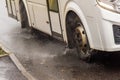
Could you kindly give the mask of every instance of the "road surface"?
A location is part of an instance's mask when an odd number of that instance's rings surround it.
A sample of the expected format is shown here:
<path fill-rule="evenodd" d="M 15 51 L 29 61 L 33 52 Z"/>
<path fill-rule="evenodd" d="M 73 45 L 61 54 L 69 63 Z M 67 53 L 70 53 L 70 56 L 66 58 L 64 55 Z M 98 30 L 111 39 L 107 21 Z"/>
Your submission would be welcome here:
<path fill-rule="evenodd" d="M 13 63 L 9 57 L 2 57 L 4 58 L 0 58 L 0 80 L 27 80 L 16 67 Z"/>

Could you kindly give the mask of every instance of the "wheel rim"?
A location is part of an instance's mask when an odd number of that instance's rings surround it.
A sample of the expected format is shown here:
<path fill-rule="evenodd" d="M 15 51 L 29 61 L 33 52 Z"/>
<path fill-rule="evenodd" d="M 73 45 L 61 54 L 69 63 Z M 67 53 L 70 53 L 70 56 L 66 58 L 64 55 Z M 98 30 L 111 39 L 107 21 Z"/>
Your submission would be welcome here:
<path fill-rule="evenodd" d="M 75 31 L 74 37 L 75 39 L 76 45 L 79 55 L 83 57 L 84 56 L 88 56 L 89 55 L 89 51 L 88 46 L 87 38 L 84 28 L 81 26 L 80 26 L 76 28 Z"/>

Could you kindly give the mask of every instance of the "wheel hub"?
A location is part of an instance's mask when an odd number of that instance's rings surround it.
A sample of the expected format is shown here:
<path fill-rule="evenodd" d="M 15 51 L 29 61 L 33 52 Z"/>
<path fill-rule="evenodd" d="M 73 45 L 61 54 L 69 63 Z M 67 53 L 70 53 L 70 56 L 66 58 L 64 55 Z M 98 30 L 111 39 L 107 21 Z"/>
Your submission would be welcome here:
<path fill-rule="evenodd" d="M 75 39 L 76 45 L 82 53 L 82 54 L 86 54 L 87 50 L 87 38 L 83 27 L 80 26 L 76 28 L 75 31 Z"/>

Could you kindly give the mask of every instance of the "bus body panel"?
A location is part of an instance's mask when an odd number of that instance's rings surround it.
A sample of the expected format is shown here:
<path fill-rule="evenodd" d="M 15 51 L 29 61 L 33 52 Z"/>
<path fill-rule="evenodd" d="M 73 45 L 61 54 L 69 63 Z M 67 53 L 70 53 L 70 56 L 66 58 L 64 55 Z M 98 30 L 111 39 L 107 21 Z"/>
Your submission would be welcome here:
<path fill-rule="evenodd" d="M 8 11 L 8 15 L 13 18 L 17 19 L 17 15 L 16 6 L 16 2 L 13 0 L 6 0 L 7 7 Z"/>
<path fill-rule="evenodd" d="M 46 0 L 27 0 L 28 2 L 35 3 L 43 5 L 47 5 L 46 2 L 47 4 Z"/>
<path fill-rule="evenodd" d="M 87 4 L 89 3 L 88 0 L 81 0 L 83 1 L 75 0 L 58 0 L 59 4 L 60 11 L 60 15 L 62 28 L 64 41 L 67 42 L 66 29 L 65 23 L 66 17 L 67 11 L 68 13 L 71 9 L 72 10 L 80 17 L 81 21 L 82 21 L 87 33 L 88 38 L 91 48 L 96 49 L 102 49 L 102 45 L 99 37 L 99 32 L 98 34 L 94 34 L 97 29 L 96 25 L 94 23 L 94 19 L 90 14 L 90 16 L 84 12 L 82 11 L 88 11 L 91 6 L 87 7 L 87 5 L 85 10 L 84 6 L 85 7 L 83 4 L 87 2 Z M 46 0 L 23 0 L 24 4 L 25 4 L 28 15 L 28 18 L 30 26 L 31 26 L 50 35 L 51 35 L 50 28 L 44 28 L 42 27 L 44 25 L 45 27 L 45 23 L 46 23 L 44 19 L 44 18 L 40 20 L 42 20 L 45 22 L 41 23 L 37 22 L 40 21 L 39 13 L 41 13 L 37 10 L 35 9 L 38 7 L 33 6 L 35 7 L 31 6 L 33 4 L 46 6 Z M 54 28 L 54 29 L 57 33 L 58 31 L 60 32 L 59 28 L 58 30 Z M 47 29 L 48 29 L 48 31 L 43 31 Z M 35 11 L 34 10 L 39 12 L 37 13 L 38 12 L 33 12 Z M 81 2 L 81 4 L 77 4 L 79 3 Z M 43 14 L 41 17 L 44 16 Z M 19 14 L 18 17 L 20 17 Z M 92 28 L 89 27 L 92 26 Z M 94 36 L 94 37 L 91 36 L 95 35 Z M 89 25 L 87 24 L 90 23 Z M 43 25 L 41 26 L 38 25 Z M 49 23 L 49 20 L 48 21 Z M 92 29 L 93 28 L 95 29 Z"/>
<path fill-rule="evenodd" d="M 33 1 L 35 0 L 29 0 L 28 2 L 28 6 L 33 5 L 31 6 L 33 7 L 28 7 L 29 11 L 32 24 L 32 28 L 33 27 L 37 29 L 50 35 L 53 35 L 53 32 L 56 33 L 63 35 L 62 34 L 61 26 L 60 23 L 61 25 L 60 21 L 59 17 L 60 17 L 58 13 L 53 11 L 50 11 L 48 8 L 48 3 L 47 5 L 48 1 L 47 3 L 46 0 L 43 1 L 41 0 L 42 1 L 38 0 Z M 38 5 L 39 7 L 40 8 L 37 7 Z"/>
<path fill-rule="evenodd" d="M 51 29 L 50 29 L 50 24 L 48 22 L 49 22 L 48 11 L 47 11 L 47 7 L 45 5 L 40 5 L 41 4 L 31 3 L 31 7 L 28 8 L 32 10 L 29 10 L 29 13 L 30 13 L 30 18 L 31 18 L 31 21 L 34 21 L 34 23 L 32 23 L 33 26 L 32 27 L 34 27 L 36 29 L 40 30 L 40 31 L 45 32 L 47 34 L 51 35 Z M 35 26 L 34 26 L 35 25 Z"/>
<path fill-rule="evenodd" d="M 65 41 L 69 41 L 67 39 L 66 30 L 65 23 L 66 25 L 65 21 L 66 22 L 65 20 L 66 16 L 67 13 L 72 10 L 73 11 L 79 16 L 84 26 L 87 33 L 89 43 L 91 48 L 99 50 L 103 50 L 103 48 L 102 43 L 99 31 L 97 26 L 96 19 L 95 17 L 97 16 L 95 12 L 94 14 L 92 11 L 89 10 L 94 10 L 93 6 L 94 8 L 95 6 L 95 2 L 93 1 L 92 0 L 90 4 L 88 0 L 77 0 L 71 1 L 65 0 L 67 1 L 63 0 L 59 1 L 62 3 L 67 3 L 65 4 L 61 4 L 61 6 L 66 6 L 64 7 L 60 7 L 62 8 L 62 12 L 60 13 L 64 13 L 61 15 L 65 17 L 62 18 L 64 18 L 62 22 L 64 22 L 61 24 L 65 24 L 63 25 L 64 27 L 63 26 L 64 32 L 64 37 Z M 89 6 L 84 5 L 84 4 L 88 4 Z"/>
<path fill-rule="evenodd" d="M 50 13 L 51 19 L 50 18 L 52 25 L 51 23 L 52 27 L 52 31 L 56 32 L 57 33 L 62 34 L 60 27 L 61 25 L 60 24 L 59 15 L 54 12 L 49 11 L 51 12 Z M 55 23 L 57 24 L 54 24 Z"/>
<path fill-rule="evenodd" d="M 28 3 L 28 8 L 30 9 L 28 9 L 30 17 L 29 18 L 31 23 L 29 25 L 31 24 L 32 27 L 36 27 L 34 15 L 33 11 L 33 7 L 31 3 Z"/>
<path fill-rule="evenodd" d="M 46 1 L 47 0 L 21 0 L 23 1 L 26 8 L 27 13 L 29 22 L 29 25 L 52 36 L 53 36 L 52 30 L 53 31 L 57 33 L 63 35 L 63 38 L 66 43 L 68 42 L 67 38 L 66 29 L 66 16 L 69 11 L 73 11 L 74 12 L 78 15 L 82 22 L 86 31 L 89 43 L 91 48 L 94 49 L 105 51 L 119 51 L 120 49 L 120 45 L 116 45 L 114 41 L 113 29 L 112 25 L 115 24 L 120 25 L 120 22 L 115 20 L 119 20 L 120 16 L 118 13 L 111 12 L 107 10 L 103 9 L 97 5 L 96 0 L 90 0 L 92 1 L 86 0 L 58 0 L 59 5 L 59 13 L 56 13 L 55 15 L 57 15 L 56 17 L 54 16 L 54 12 L 51 16 L 50 13 L 53 13 L 48 10 L 48 5 Z M 14 0 L 15 2 L 15 6 L 17 6 L 13 9 L 12 10 L 14 10 L 13 16 L 14 16 L 16 11 L 16 16 L 19 22 L 20 21 L 21 21 L 20 17 L 19 4 L 19 0 Z M 8 4 L 8 12 L 11 13 L 11 10 L 10 6 Z M 105 14 L 110 14 L 108 15 L 113 17 L 114 18 L 110 18 Z M 45 6 L 43 7 L 45 8 L 41 8 L 36 5 L 40 5 L 41 7 Z M 52 24 L 52 23 L 56 23 L 57 24 Z M 6 1 L 10 2 L 8 0 Z M 39 22 L 40 20 L 41 22 L 41 23 Z M 56 20 L 54 19 L 55 18 L 56 18 Z M 43 13 L 42 11 L 43 9 Z M 43 14 L 44 13 L 46 14 Z M 46 18 L 43 18 L 44 17 Z M 105 27 L 106 26 L 108 27 Z M 53 27 L 53 30 L 52 29 Z M 107 31 L 108 30 L 110 31 Z"/>

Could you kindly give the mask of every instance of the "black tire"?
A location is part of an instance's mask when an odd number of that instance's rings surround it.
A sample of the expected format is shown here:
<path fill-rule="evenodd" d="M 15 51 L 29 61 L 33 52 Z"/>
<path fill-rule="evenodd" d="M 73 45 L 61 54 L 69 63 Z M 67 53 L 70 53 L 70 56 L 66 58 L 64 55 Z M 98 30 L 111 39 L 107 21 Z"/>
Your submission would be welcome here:
<path fill-rule="evenodd" d="M 25 6 L 23 2 L 21 0 L 19 4 L 20 8 L 18 9 L 20 9 L 20 13 L 21 21 L 21 27 L 24 28 L 29 28 L 29 25 L 28 18 Z"/>
<path fill-rule="evenodd" d="M 91 56 L 94 52 L 95 51 L 90 48 L 86 32 L 82 23 L 79 17 L 73 12 L 69 12 L 66 19 L 66 25 L 67 29 L 66 27 L 67 32 L 68 42 L 68 47 L 71 48 L 76 48 L 79 58 L 85 61 L 89 62 L 91 58 Z M 76 39 L 76 37 L 77 35 L 79 39 L 80 36 L 80 38 L 84 36 L 85 40 L 84 38 L 84 43 L 78 39 Z M 80 33 L 77 33 L 76 35 L 76 30 L 79 30 Z M 82 48 L 81 46 L 82 43 Z"/>

